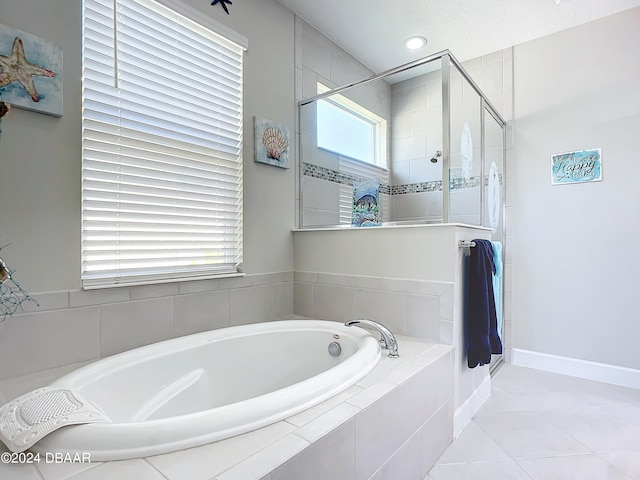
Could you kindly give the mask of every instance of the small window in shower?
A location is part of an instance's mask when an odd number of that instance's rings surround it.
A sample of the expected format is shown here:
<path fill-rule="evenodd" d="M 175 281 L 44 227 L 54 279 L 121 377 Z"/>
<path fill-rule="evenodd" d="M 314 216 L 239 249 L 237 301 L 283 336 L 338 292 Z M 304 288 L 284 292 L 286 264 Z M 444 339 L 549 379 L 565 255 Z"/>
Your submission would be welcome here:
<path fill-rule="evenodd" d="M 336 94 L 317 101 L 317 147 L 348 158 L 357 160 L 387 169 L 386 146 L 386 120 L 343 95 Z M 318 94 L 329 91 L 328 87 L 318 82 Z"/>

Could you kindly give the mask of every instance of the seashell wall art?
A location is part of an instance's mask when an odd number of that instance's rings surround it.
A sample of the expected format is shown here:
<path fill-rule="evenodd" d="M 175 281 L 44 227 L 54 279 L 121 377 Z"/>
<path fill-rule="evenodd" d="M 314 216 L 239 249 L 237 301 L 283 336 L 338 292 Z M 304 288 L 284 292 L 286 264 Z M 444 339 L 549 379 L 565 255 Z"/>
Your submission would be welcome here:
<path fill-rule="evenodd" d="M 279 124 L 269 120 L 254 117 L 255 141 L 255 162 L 268 164 L 282 168 L 289 168 L 290 137 L 289 130 L 286 126 Z"/>

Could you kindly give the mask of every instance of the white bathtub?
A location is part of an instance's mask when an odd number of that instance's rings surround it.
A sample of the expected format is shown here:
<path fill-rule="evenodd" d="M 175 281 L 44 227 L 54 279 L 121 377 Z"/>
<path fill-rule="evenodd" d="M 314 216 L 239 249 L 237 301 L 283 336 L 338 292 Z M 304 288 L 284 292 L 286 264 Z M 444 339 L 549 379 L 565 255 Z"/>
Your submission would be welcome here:
<path fill-rule="evenodd" d="M 374 368 L 381 356 L 379 344 L 372 335 L 357 327 L 345 327 L 342 323 L 311 320 L 292 320 L 231 327 L 174 339 L 139 348 L 95 362 L 57 380 L 53 385 L 70 385 L 88 400 L 101 407 L 113 423 L 97 423 L 63 427 L 45 437 L 30 449 L 38 452 L 89 453 L 92 461 L 116 460 L 149 456 L 189 448 L 234 436 L 281 420 L 308 408 L 348 388 Z M 343 352 L 337 357 L 329 355 L 328 345 L 338 341 Z"/>

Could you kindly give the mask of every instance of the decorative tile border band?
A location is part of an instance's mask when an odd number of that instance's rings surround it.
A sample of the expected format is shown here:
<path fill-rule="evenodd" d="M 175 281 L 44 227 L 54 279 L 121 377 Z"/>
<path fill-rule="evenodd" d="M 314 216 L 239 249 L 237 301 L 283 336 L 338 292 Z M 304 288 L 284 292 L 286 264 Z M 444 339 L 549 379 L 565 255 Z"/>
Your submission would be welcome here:
<path fill-rule="evenodd" d="M 324 167 L 307 163 L 303 163 L 303 175 L 339 184 L 352 185 L 355 181 L 365 180 L 365 178 L 343 173 Z M 390 195 L 398 195 L 429 192 L 435 192 L 442 191 L 442 180 L 437 181 L 423 182 L 395 185 L 390 185 L 381 183 L 380 189 L 380 193 Z M 480 186 L 480 176 L 466 178 L 460 177 L 450 179 L 450 191 L 461 190 Z M 489 178 L 486 176 L 484 184 L 486 186 Z M 500 183 L 502 183 L 502 175 L 500 175 Z"/>
<path fill-rule="evenodd" d="M 353 186 L 354 182 L 365 180 L 365 178 L 343 173 L 324 167 L 307 163 L 303 163 L 303 175 L 335 183 Z M 389 185 L 381 182 L 380 187 L 380 193 L 385 194 L 391 194 Z"/>

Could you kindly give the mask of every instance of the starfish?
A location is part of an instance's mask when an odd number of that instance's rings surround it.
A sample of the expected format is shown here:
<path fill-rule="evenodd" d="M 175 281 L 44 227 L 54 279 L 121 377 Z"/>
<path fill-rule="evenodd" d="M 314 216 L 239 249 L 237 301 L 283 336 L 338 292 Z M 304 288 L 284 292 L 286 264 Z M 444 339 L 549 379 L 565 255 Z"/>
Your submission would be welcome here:
<path fill-rule="evenodd" d="M 211 5 L 216 5 L 214 4 L 220 3 L 227 14 L 229 14 L 229 11 L 226 4 L 232 4 L 232 1 L 228 0 L 213 0 L 211 3 Z"/>
<path fill-rule="evenodd" d="M 23 86 L 34 102 L 38 102 L 40 98 L 33 81 L 32 76 L 36 76 L 55 77 L 55 72 L 28 62 L 25 56 L 23 42 L 19 37 L 15 37 L 12 48 L 11 56 L 0 55 L 0 88 L 17 81 Z"/>

